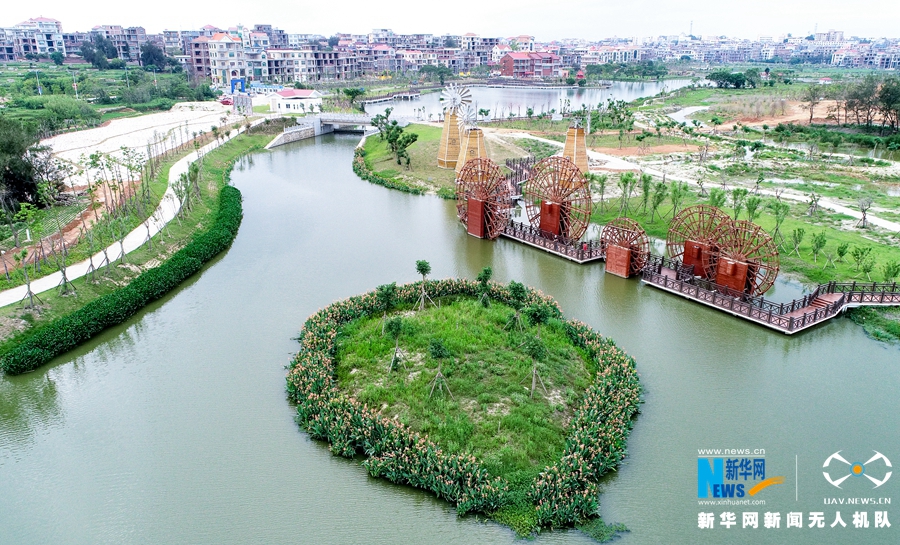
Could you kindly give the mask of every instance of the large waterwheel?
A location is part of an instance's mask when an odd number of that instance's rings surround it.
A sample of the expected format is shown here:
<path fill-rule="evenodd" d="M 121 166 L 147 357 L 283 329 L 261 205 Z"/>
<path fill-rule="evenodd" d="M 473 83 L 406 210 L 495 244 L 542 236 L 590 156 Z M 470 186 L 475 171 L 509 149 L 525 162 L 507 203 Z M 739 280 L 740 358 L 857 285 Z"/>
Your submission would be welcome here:
<path fill-rule="evenodd" d="M 526 205 L 526 213 L 532 226 L 540 230 L 546 236 L 556 236 L 573 241 L 580 239 L 587 229 L 590 219 L 592 202 L 588 182 L 575 163 L 564 157 L 554 156 L 539 161 L 532 169 L 530 178 L 524 184 L 523 195 Z"/>
<path fill-rule="evenodd" d="M 469 234 L 481 238 L 494 239 L 500 235 L 509 220 L 511 196 L 509 186 L 499 167 L 491 159 L 477 158 L 466 162 L 460 172 L 456 181 L 457 210 L 459 218 Z"/>
<path fill-rule="evenodd" d="M 650 256 L 650 240 L 643 228 L 634 220 L 624 217 L 620 217 L 612 220 L 602 228 L 600 236 L 601 243 L 606 252 L 606 272 L 626 278 L 641 271 L 647 263 Z"/>
<path fill-rule="evenodd" d="M 706 277 L 722 286 L 751 295 L 762 295 L 773 285 L 780 266 L 777 248 L 771 236 L 759 226 L 749 221 L 732 222 L 731 228 L 723 233 L 718 239 L 716 247 L 708 252 L 703 264 Z"/>
<path fill-rule="evenodd" d="M 723 233 L 731 228 L 732 221 L 726 214 L 716 207 L 702 204 L 685 208 L 673 218 L 667 235 L 666 246 L 667 254 L 670 258 L 680 260 L 684 266 L 693 266 L 695 275 L 707 278 L 704 263 L 710 252 L 716 249 L 718 239 Z"/>

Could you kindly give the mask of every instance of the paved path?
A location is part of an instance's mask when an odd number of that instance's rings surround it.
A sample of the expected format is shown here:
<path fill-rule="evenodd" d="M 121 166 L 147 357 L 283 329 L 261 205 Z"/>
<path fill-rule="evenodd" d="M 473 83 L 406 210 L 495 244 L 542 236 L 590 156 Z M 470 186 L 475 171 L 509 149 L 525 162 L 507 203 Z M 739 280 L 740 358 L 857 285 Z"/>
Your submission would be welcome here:
<path fill-rule="evenodd" d="M 127 254 L 141 247 L 147 239 L 159 233 L 168 222 L 172 220 L 180 209 L 182 203 L 175 194 L 172 182 L 188 171 L 188 166 L 198 158 L 198 152 L 193 152 L 174 164 L 169 171 L 169 183 L 159 205 L 150 218 L 127 235 L 121 243 L 117 241 L 106 248 L 106 253 L 113 262 Z M 89 259 L 70 265 L 67 269 L 67 277 L 70 281 L 85 276 L 93 263 L 95 270 L 105 265 L 104 251 L 100 251 Z M 61 272 L 56 272 L 31 282 L 32 292 L 39 294 L 54 289 L 60 285 L 62 278 Z M 0 307 L 18 303 L 27 296 L 27 288 L 23 285 L 0 292 Z M 200 154 L 206 154 L 231 139 L 227 138 L 219 142 L 213 142 L 200 149 Z M 237 133 L 243 132 L 243 126 Z M 253 124 L 261 123 L 261 119 Z"/>

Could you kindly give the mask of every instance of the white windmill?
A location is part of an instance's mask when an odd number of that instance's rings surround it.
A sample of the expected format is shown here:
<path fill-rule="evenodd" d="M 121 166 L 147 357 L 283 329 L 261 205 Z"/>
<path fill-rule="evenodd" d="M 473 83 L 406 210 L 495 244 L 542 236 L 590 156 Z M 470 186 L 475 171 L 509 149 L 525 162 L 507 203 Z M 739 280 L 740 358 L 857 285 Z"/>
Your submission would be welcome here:
<path fill-rule="evenodd" d="M 474 108 L 467 104 L 464 104 L 457 109 L 457 121 L 459 132 L 461 136 L 465 134 L 470 130 L 476 128 L 476 112 Z"/>
<path fill-rule="evenodd" d="M 450 84 L 441 92 L 441 97 L 442 105 L 448 115 L 457 113 L 461 107 L 470 105 L 472 101 L 471 91 L 466 87 L 459 86 L 454 84 Z"/>
<path fill-rule="evenodd" d="M 437 163 L 440 168 L 456 168 L 462 146 L 460 140 L 465 134 L 465 128 L 459 125 L 459 113 L 464 110 L 468 110 L 472 102 L 471 92 L 468 88 L 450 84 L 441 93 L 442 106 L 445 112 L 443 127 L 438 153 Z"/>
<path fill-rule="evenodd" d="M 463 105 L 458 110 L 456 114 L 460 139 L 461 143 L 456 165 L 456 171 L 459 172 L 469 160 L 480 158 L 486 158 L 487 154 L 485 146 L 484 137 L 481 130 L 476 127 L 476 111 L 474 106 L 468 105 Z"/>

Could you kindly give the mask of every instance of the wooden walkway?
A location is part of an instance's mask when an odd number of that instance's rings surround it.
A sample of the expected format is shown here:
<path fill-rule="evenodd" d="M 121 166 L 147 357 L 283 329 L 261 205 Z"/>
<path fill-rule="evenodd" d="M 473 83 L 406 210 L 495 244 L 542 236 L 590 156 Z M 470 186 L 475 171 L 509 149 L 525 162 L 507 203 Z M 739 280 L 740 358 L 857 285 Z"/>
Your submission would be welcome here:
<path fill-rule="evenodd" d="M 596 261 L 605 260 L 605 250 L 599 241 L 573 241 L 560 237 L 544 233 L 530 225 L 511 221 L 501 233 L 501 235 L 518 241 L 580 264 Z"/>
<path fill-rule="evenodd" d="M 862 306 L 887 306 L 900 305 L 900 286 L 896 283 L 843 283 L 831 282 L 817 286 L 811 293 L 789 303 L 776 303 L 763 298 L 750 296 L 694 277 L 692 269 L 683 267 L 679 262 L 654 255 L 642 273 L 642 281 L 648 284 L 789 335 L 793 334 L 831 319 L 847 308 Z"/>

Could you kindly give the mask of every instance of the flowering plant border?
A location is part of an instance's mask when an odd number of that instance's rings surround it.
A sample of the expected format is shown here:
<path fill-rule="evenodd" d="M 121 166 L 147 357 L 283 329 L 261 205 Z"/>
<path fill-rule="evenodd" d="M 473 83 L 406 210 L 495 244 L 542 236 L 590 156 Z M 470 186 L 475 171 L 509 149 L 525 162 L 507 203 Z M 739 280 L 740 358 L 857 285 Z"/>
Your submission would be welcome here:
<path fill-rule="evenodd" d="M 424 489 L 455 504 L 459 515 L 477 512 L 489 514 L 504 506 L 509 487 L 501 477 L 492 477 L 473 455 L 446 453 L 425 435 L 388 418 L 340 390 L 335 375 L 336 340 L 340 327 L 353 320 L 380 313 L 375 291 L 334 303 L 312 315 L 305 323 L 300 338 L 301 349 L 295 357 L 287 375 L 287 392 L 297 406 L 297 421 L 313 438 L 327 441 L 333 453 L 347 457 L 363 454 L 367 459 L 362 463 L 371 475 Z M 633 359 L 610 340 L 599 335 L 580 321 L 563 321 L 565 331 L 575 345 L 585 350 L 598 364 L 597 374 L 576 405 L 561 458 L 544 469 L 530 486 L 528 497 L 534 504 L 538 525 L 544 527 L 568 527 L 595 516 L 598 508 L 599 478 L 620 463 L 626 454 L 626 441 L 641 402 L 642 391 Z M 462 296 L 479 297 L 480 283 L 464 279 L 426 280 L 426 290 L 434 297 Z M 533 289 L 528 289 L 525 304 L 545 303 L 556 318 L 563 319 L 559 306 L 553 299 Z M 400 304 L 415 304 L 420 296 L 422 281 L 399 286 L 397 293 Z M 511 305 L 512 298 L 506 286 L 491 281 L 488 294 L 494 300 Z"/>

